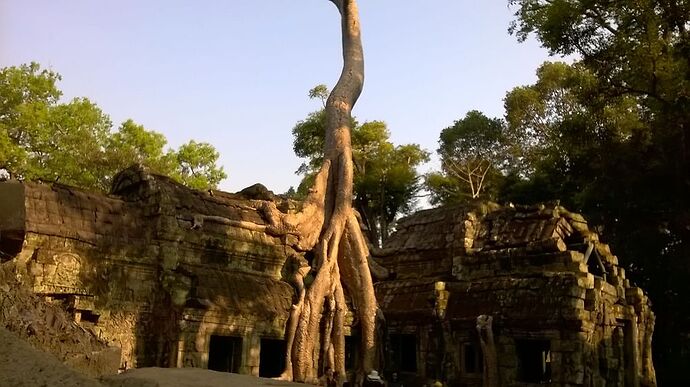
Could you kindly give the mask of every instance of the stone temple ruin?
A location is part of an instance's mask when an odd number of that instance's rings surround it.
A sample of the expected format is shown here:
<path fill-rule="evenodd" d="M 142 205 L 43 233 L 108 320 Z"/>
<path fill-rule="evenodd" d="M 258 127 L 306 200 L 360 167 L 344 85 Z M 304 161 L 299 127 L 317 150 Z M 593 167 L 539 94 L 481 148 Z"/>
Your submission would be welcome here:
<path fill-rule="evenodd" d="M 651 352 L 654 315 L 642 290 L 631 285 L 617 259 L 589 228 L 583 218 L 555 204 L 519 208 L 444 208 L 422 211 L 399 222 L 397 230 L 379 256 L 395 278 L 377 283 L 377 296 L 387 318 L 388 342 L 393 368 L 452 381 L 457 385 L 481 386 L 485 361 L 477 327 L 477 316 L 492 316 L 496 360 L 495 369 L 500 385 L 521 385 L 647 386 L 656 384 Z"/>
<path fill-rule="evenodd" d="M 284 367 L 284 330 L 295 292 L 289 278 L 311 257 L 295 248 L 290 237 L 271 235 L 261 210 L 264 201 L 274 201 L 281 212 L 294 211 L 300 204 L 274 195 L 258 185 L 236 194 L 195 191 L 135 166 L 117 175 L 110 195 L 93 194 L 58 184 L 0 182 L 0 262 L 11 270 L 12 288 L 22 288 L 44 304 L 64 311 L 91 337 L 80 341 L 105 343 L 77 366 L 101 374 L 131 367 L 195 367 L 269 377 L 278 376 Z M 387 376 L 396 371 L 409 387 L 438 379 L 451 386 L 480 386 L 492 376 L 498 385 L 651 386 L 656 384 L 651 352 L 654 316 L 644 292 L 631 284 L 609 248 L 588 227 L 585 220 L 555 204 L 526 207 L 504 207 L 488 204 L 425 210 L 401 220 L 384 248 L 373 251 L 376 261 L 388 271 L 387 277 L 378 279 L 375 288 L 386 321 L 380 326 L 382 370 Z M 7 287 L 0 309 L 2 327 L 16 328 L 18 298 Z M 348 319 L 346 347 L 348 368 L 357 368 L 357 320 Z"/>

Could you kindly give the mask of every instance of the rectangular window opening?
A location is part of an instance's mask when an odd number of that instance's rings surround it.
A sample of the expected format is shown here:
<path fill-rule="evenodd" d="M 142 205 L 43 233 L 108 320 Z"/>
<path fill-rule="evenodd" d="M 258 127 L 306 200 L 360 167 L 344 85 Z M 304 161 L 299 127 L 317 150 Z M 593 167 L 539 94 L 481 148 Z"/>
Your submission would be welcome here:
<path fill-rule="evenodd" d="M 97 314 L 93 313 L 93 311 L 87 310 L 81 310 L 80 313 L 81 313 L 81 317 L 80 318 L 81 322 L 87 322 L 93 324 L 97 324 L 100 316 Z"/>

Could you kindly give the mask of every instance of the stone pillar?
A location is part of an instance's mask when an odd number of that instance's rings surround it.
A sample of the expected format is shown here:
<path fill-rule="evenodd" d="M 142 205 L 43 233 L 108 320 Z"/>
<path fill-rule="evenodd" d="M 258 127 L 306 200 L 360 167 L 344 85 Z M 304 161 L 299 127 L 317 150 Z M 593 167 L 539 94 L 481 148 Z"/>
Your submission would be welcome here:
<path fill-rule="evenodd" d="M 627 318 L 625 322 L 624 335 L 625 358 L 626 366 L 625 373 L 626 371 L 626 386 L 635 387 L 639 387 L 639 377 L 638 370 L 640 370 L 640 363 L 639 338 L 637 324 L 637 319 L 633 306 L 628 306 L 625 313 Z"/>
<path fill-rule="evenodd" d="M 259 377 L 260 353 L 260 346 L 261 338 L 257 335 L 251 333 L 243 337 L 242 364 L 240 368 L 240 373 Z"/>

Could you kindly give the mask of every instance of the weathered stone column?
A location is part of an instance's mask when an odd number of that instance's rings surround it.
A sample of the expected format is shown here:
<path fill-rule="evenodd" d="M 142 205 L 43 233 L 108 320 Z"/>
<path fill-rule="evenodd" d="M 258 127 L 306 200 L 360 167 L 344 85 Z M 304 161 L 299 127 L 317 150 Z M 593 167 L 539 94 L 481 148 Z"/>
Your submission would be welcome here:
<path fill-rule="evenodd" d="M 497 357 L 492 325 L 493 317 L 488 315 L 481 315 L 477 317 L 477 323 L 476 328 L 479 335 L 484 361 L 483 384 L 484 387 L 499 387 Z"/>

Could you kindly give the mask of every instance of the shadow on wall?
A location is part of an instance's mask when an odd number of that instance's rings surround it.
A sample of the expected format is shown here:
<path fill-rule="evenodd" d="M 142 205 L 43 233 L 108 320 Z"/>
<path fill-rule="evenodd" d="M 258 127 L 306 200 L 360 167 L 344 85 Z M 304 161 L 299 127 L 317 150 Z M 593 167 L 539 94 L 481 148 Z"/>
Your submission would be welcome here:
<path fill-rule="evenodd" d="M 504 326 L 499 323 L 494 330 L 498 363 L 496 371 L 501 385 L 563 385 L 656 386 L 654 375 L 645 371 L 644 356 L 639 351 L 635 330 L 631 324 L 621 321 L 605 335 L 598 337 L 584 332 L 562 331 L 529 331 L 522 328 Z M 462 339 L 445 344 L 450 347 L 444 358 L 430 357 L 419 349 L 433 350 L 434 344 L 424 342 L 426 327 L 420 326 L 419 334 L 390 335 L 391 342 L 399 341 L 402 345 L 392 344 L 385 374 L 389 383 L 394 372 L 405 386 L 429 386 L 438 380 L 449 386 L 479 387 L 484 385 L 484 374 L 487 363 L 477 336 L 472 334 L 471 326 L 466 330 L 456 329 L 451 334 Z M 420 367 L 427 368 L 422 376 Z"/>
<path fill-rule="evenodd" d="M 18 274 L 34 293 L 62 307 L 82 326 L 91 330 L 103 341 L 122 348 L 121 368 L 152 366 L 208 366 L 209 339 L 217 328 L 222 334 L 250 337 L 252 342 L 243 359 L 256 358 L 255 365 L 243 364 L 245 373 L 258 372 L 260 338 L 281 338 L 291 302 L 292 288 L 281 280 L 281 271 L 287 256 L 296 254 L 278 238 L 232 226 L 232 221 L 263 223 L 254 202 L 227 193 L 192 191 L 163 177 L 153 176 L 135 168 L 121 178 L 119 190 L 110 195 L 93 194 L 58 184 L 0 183 L 0 194 L 15 198 L 15 216 L 0 216 L 0 246 L 4 261 L 14 260 Z M 215 221 L 202 221 L 212 214 Z M 2 199 L 2 207 L 11 201 Z"/>

